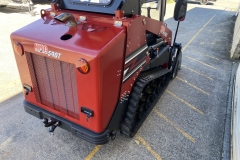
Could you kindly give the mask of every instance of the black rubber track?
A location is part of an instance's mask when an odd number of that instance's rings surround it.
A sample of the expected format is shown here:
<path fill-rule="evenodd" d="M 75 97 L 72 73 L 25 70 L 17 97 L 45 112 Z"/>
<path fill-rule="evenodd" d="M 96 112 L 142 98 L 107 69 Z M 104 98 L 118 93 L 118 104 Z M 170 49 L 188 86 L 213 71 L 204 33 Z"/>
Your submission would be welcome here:
<path fill-rule="evenodd" d="M 134 86 L 131 94 L 126 114 L 124 119 L 121 125 L 121 133 L 129 137 L 133 137 L 137 132 L 140 127 L 155 105 L 167 87 L 168 83 L 171 78 L 170 73 L 171 70 L 159 68 L 155 68 L 155 69 L 141 73 Z M 141 117 L 141 119 L 136 122 L 135 118 L 136 118 L 139 109 L 140 99 L 143 93 L 142 93 L 147 86 L 148 85 L 150 85 L 153 80 L 158 80 L 160 81 L 158 82 L 164 84 L 161 89 L 157 96 L 155 94 L 155 99 L 151 101 L 151 103 L 145 111 Z M 160 79 L 164 79 L 165 82 L 163 83 L 162 82 Z"/>

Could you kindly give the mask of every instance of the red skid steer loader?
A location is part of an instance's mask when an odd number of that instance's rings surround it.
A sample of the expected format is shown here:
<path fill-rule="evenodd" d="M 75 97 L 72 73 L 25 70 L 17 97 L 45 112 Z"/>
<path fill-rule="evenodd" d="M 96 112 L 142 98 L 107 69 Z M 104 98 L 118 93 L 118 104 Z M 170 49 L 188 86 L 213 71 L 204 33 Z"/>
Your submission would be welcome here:
<path fill-rule="evenodd" d="M 104 144 L 114 139 L 118 130 L 123 134 L 129 137 L 133 137 L 165 89 L 170 79 L 174 78 L 180 68 L 182 59 L 181 44 L 175 42 L 179 23 L 185 19 L 187 7 L 187 0 L 178 0 L 175 5 L 174 18 L 178 23 L 174 40 L 172 40 L 172 32 L 164 22 L 164 18 L 166 6 L 166 0 L 150 0 L 56 0 L 51 3 L 51 8 L 40 12 L 41 18 L 11 34 L 11 40 L 22 84 L 25 99 L 23 103 L 26 112 L 43 120 L 44 125 L 53 133 L 57 126 L 67 130 L 73 134 L 91 143 L 98 144 Z M 151 6 L 147 8 L 147 16 L 140 15 L 143 3 L 157 2 L 159 12 L 159 20 L 155 20 L 150 17 Z"/>

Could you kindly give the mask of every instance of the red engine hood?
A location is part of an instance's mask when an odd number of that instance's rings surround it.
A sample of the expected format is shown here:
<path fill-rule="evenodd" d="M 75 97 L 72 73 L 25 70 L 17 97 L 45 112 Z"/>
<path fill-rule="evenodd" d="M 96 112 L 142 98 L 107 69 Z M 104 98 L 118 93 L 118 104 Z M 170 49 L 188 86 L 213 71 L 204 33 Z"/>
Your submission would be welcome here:
<path fill-rule="evenodd" d="M 96 57 L 105 46 L 116 37 L 124 31 L 123 27 L 120 28 L 106 23 L 94 23 L 78 22 L 79 24 L 75 27 L 70 27 L 66 24 L 58 22 L 51 18 L 49 18 L 46 20 L 40 19 L 12 33 L 11 38 L 21 40 L 19 41 L 24 41 L 24 45 L 27 50 L 33 48 L 33 44 L 26 44 L 29 42 L 44 44 L 51 48 L 48 49 L 57 51 L 62 50 L 72 52 L 76 52 L 89 57 Z M 66 34 L 72 35 L 72 38 L 65 40 L 61 40 L 61 37 Z M 68 54 L 62 54 L 63 58 L 68 57 Z"/>
<path fill-rule="evenodd" d="M 75 67 L 77 93 L 78 105 L 74 110 L 76 111 L 79 117 L 72 117 L 57 110 L 53 107 L 49 107 L 37 102 L 36 95 L 35 96 L 36 87 L 33 87 L 33 91 L 24 97 L 28 102 L 32 103 L 53 113 L 63 117 L 73 122 L 89 129 L 95 132 L 101 132 L 106 128 L 117 103 L 119 95 L 122 76 L 119 76 L 123 66 L 124 56 L 124 46 L 126 34 L 124 27 L 116 27 L 111 24 L 98 22 L 94 23 L 88 22 L 89 23 L 81 22 L 75 27 L 70 27 L 55 21 L 51 18 L 45 19 L 47 20 L 40 19 L 18 30 L 11 34 L 12 45 L 13 44 L 18 41 L 23 47 L 24 51 L 37 55 L 43 56 L 56 61 L 57 60 L 75 65 L 79 58 L 83 58 L 88 61 L 90 68 L 90 72 L 86 74 L 81 74 Z M 33 86 L 33 82 L 30 71 L 27 59 L 26 54 L 20 56 L 14 51 L 22 83 L 28 84 Z M 82 106 L 93 110 L 94 114 L 87 122 L 85 114 L 80 112 Z M 61 40 L 61 36 L 66 34 L 70 34 L 72 38 L 65 40 Z M 41 46 L 36 51 L 36 43 L 47 47 L 47 54 Z M 43 70 L 43 68 L 39 66 L 38 70 Z"/>

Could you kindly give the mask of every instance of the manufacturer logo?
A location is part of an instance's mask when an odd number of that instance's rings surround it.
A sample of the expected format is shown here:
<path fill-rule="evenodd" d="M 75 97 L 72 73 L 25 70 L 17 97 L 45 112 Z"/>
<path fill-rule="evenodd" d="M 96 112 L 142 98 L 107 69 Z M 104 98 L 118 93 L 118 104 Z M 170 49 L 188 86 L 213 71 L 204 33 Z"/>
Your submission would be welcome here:
<path fill-rule="evenodd" d="M 34 50 L 39 53 L 45 54 L 52 57 L 56 58 L 60 58 L 61 54 L 61 53 L 56 52 L 48 50 L 48 49 L 47 45 L 40 44 L 36 43 L 34 43 Z"/>

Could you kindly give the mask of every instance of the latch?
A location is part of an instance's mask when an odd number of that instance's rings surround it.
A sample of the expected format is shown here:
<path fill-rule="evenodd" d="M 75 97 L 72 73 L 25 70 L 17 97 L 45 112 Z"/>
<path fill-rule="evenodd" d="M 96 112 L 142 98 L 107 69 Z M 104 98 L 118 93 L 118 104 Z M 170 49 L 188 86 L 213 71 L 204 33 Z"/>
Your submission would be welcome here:
<path fill-rule="evenodd" d="M 25 95 L 28 95 L 29 92 L 32 92 L 32 87 L 30 85 L 24 84 L 23 83 L 23 87 L 25 91 Z"/>
<path fill-rule="evenodd" d="M 93 111 L 85 107 L 81 107 L 81 112 L 85 114 L 86 114 L 86 120 L 88 123 L 88 119 L 91 117 L 93 117 Z"/>

